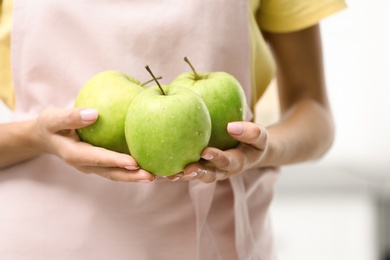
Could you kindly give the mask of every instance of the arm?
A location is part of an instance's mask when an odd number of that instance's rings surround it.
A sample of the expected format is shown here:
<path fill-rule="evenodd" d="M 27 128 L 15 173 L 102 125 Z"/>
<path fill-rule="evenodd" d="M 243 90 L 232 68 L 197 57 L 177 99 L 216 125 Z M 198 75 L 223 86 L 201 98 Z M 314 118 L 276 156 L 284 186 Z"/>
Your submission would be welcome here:
<path fill-rule="evenodd" d="M 277 64 L 278 71 L 277 78 L 282 116 L 279 123 L 269 128 L 270 143 L 269 152 L 266 159 L 273 165 L 280 165 L 305 161 L 319 158 L 329 149 L 333 141 L 334 133 L 334 128 L 331 113 L 328 102 L 324 77 L 323 66 L 321 40 L 319 26 L 316 26 L 297 32 L 285 34 L 275 34 L 267 33 L 266 36 L 272 48 Z"/>
<path fill-rule="evenodd" d="M 0 124 L 0 168 L 4 168 L 10 166 L 19 162 L 22 162 L 33 158 L 41 154 L 39 150 L 34 147 L 34 136 L 30 134 L 33 133 L 34 127 L 34 121 L 25 121 L 23 122 L 19 122 Z"/>
<path fill-rule="evenodd" d="M 208 148 L 203 151 L 202 156 L 205 161 L 190 165 L 185 170 L 185 174 L 197 173 L 196 177 L 206 182 L 214 181 L 216 179 L 224 179 L 234 174 L 240 173 L 250 168 L 256 168 L 278 166 L 316 159 L 323 155 L 330 147 L 333 141 L 334 131 L 331 113 L 328 103 L 323 75 L 321 41 L 320 37 L 319 26 L 317 25 L 310 28 L 296 32 L 281 34 L 265 33 L 276 59 L 278 70 L 277 74 L 281 111 L 281 120 L 268 128 L 249 122 L 234 122 L 228 126 L 229 133 L 235 138 L 241 142 L 237 148 L 225 151 L 221 151 L 214 148 Z"/>
<path fill-rule="evenodd" d="M 139 168 L 136 162 L 131 156 L 107 150 L 99 147 L 95 147 L 79 140 L 78 136 L 75 130 L 89 125 L 95 122 L 98 115 L 96 110 L 92 109 L 71 109 L 67 110 L 55 109 L 47 109 L 40 114 L 35 120 L 3 124 L 0 125 L 0 168 L 5 168 L 30 159 L 43 154 L 54 154 L 70 165 L 82 172 L 87 173 L 94 173 L 106 178 L 117 181 L 152 181 L 156 177 Z"/>

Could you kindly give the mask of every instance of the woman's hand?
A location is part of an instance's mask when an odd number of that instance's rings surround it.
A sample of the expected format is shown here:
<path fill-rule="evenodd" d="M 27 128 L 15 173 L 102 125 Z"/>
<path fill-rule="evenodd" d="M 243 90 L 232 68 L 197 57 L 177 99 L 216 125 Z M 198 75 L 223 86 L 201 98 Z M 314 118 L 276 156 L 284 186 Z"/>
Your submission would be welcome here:
<path fill-rule="evenodd" d="M 243 171 L 249 168 L 275 166 L 279 166 L 319 159 L 328 151 L 332 144 L 334 137 L 334 127 L 332 115 L 329 105 L 323 71 L 321 37 L 319 25 L 317 24 L 298 31 L 283 33 L 277 33 L 265 32 L 264 34 L 270 46 L 278 68 L 277 79 L 280 109 L 280 120 L 266 129 L 253 123 L 237 122 L 230 124 L 228 129 L 231 135 L 241 142 L 237 148 L 223 151 L 212 148 L 206 148 L 202 154 L 203 160 L 186 167 L 183 174 L 176 175 L 168 178 L 189 180 L 197 178 L 205 182 L 223 179 Z M 241 134 L 239 124 L 243 129 Z"/>
<path fill-rule="evenodd" d="M 268 133 L 265 127 L 250 122 L 233 122 L 228 124 L 227 130 L 231 136 L 241 143 L 235 148 L 224 151 L 214 148 L 209 147 L 204 150 L 201 155 L 202 159 L 199 162 L 188 165 L 182 174 L 169 177 L 172 180 L 191 180 L 198 179 L 206 183 L 209 183 L 218 180 L 223 180 L 233 175 L 241 173 L 255 165 L 258 166 L 264 155 L 268 146 Z"/>
<path fill-rule="evenodd" d="M 155 176 L 148 172 L 139 168 L 135 160 L 129 155 L 115 152 L 102 148 L 93 146 L 85 142 L 81 142 L 75 130 L 93 124 L 96 120 L 99 112 L 95 109 L 81 109 L 77 108 L 65 110 L 57 109 L 48 109 L 42 112 L 36 121 L 37 142 L 42 152 L 56 155 L 68 164 L 85 173 L 93 173 L 114 181 L 137 182 L 149 182 L 154 180 Z"/>

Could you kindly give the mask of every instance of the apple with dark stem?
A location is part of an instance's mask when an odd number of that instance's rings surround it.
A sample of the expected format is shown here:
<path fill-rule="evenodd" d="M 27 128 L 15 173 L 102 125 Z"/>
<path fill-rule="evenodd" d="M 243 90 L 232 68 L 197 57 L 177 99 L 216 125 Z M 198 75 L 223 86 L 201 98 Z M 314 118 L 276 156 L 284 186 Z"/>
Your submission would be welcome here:
<path fill-rule="evenodd" d="M 200 158 L 201 152 L 206 148 L 210 138 L 211 130 L 211 122 L 209 113 L 205 104 L 198 94 L 187 88 L 171 85 L 161 86 L 157 79 L 155 79 L 157 85 L 145 90 L 136 96 L 129 107 L 125 123 L 125 135 L 130 152 L 141 168 L 146 170 L 156 175 L 169 176 L 182 172 L 185 167 L 190 163 L 197 162 Z M 150 68 L 145 66 L 149 73 L 155 78 Z"/>
<path fill-rule="evenodd" d="M 177 85 L 186 87 L 194 91 L 199 94 L 205 103 L 209 111 L 212 124 L 212 131 L 209 146 L 224 150 L 237 146 L 238 142 L 229 135 L 227 131 L 227 126 L 229 122 L 236 121 L 242 121 L 245 119 L 246 105 L 246 98 L 243 90 L 238 80 L 230 74 L 225 72 L 197 72 L 189 61 L 186 56 L 184 59 L 191 68 L 192 72 L 182 73 L 171 82 L 171 85 Z"/>

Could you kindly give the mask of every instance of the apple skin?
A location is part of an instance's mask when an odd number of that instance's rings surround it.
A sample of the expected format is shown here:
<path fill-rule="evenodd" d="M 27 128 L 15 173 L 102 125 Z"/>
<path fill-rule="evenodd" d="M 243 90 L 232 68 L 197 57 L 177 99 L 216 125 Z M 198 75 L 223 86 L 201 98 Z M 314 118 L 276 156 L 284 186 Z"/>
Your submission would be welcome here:
<path fill-rule="evenodd" d="M 181 74 L 172 81 L 170 85 L 178 85 L 186 87 L 194 91 L 199 94 L 205 103 L 209 111 L 212 124 L 212 131 L 210 141 L 208 145 L 210 147 L 214 147 L 223 150 L 236 147 L 238 145 L 238 141 L 232 138 L 227 131 L 227 123 L 234 121 L 242 121 L 245 119 L 246 105 L 246 98 L 243 90 L 238 80 L 230 74 L 225 72 L 209 72 L 197 73 L 199 79 L 196 79 L 195 73 L 189 72 Z"/>
<path fill-rule="evenodd" d="M 139 94 L 130 105 L 127 114 L 125 126 L 125 135 L 131 154 L 141 168 L 146 170 L 156 175 L 165 176 L 170 176 L 182 172 L 187 165 L 200 159 L 200 155 L 204 148 L 206 148 L 210 138 L 211 130 L 211 120 L 206 106 L 198 94 L 187 88 L 175 86 L 162 86 L 166 95 L 163 95 L 158 86 L 154 86 Z"/>
<path fill-rule="evenodd" d="M 81 108 L 96 108 L 99 113 L 98 119 L 92 125 L 76 130 L 81 140 L 96 146 L 102 147 L 117 152 L 129 154 L 124 132 L 124 128 L 126 115 L 129 105 L 138 94 L 146 89 L 139 81 L 132 77 L 121 72 L 113 70 L 108 70 L 97 74 L 88 80 L 79 92 L 75 102 L 74 107 Z"/>

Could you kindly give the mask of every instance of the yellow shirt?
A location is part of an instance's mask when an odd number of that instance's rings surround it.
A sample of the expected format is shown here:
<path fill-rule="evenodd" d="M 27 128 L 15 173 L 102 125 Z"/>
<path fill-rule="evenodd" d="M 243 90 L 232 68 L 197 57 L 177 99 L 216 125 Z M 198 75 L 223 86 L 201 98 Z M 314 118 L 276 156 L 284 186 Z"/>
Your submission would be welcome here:
<path fill-rule="evenodd" d="M 251 65 L 252 71 L 252 87 L 253 91 L 251 104 L 255 104 L 264 92 L 275 73 L 275 64 L 272 56 L 261 34 L 261 30 L 273 32 L 289 32 L 299 30 L 308 27 L 317 23 L 323 18 L 345 7 L 346 6 L 344 0 L 325 0 L 321 1 L 315 0 L 291 0 L 287 1 L 279 0 L 249 0 L 249 13 L 251 44 L 252 61 Z M 12 17 L 12 0 L 0 0 L 0 98 L 6 105 L 12 109 L 15 105 L 15 101 L 13 87 L 11 72 L 10 45 L 10 37 Z"/>
<path fill-rule="evenodd" d="M 8 107 L 13 108 L 15 104 L 11 73 L 10 48 L 10 36 L 12 16 L 12 0 L 0 0 L 0 98 Z"/>

